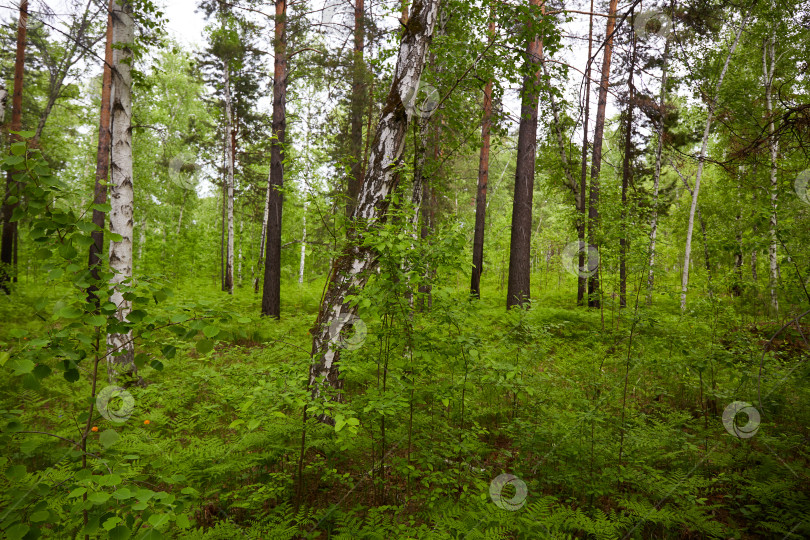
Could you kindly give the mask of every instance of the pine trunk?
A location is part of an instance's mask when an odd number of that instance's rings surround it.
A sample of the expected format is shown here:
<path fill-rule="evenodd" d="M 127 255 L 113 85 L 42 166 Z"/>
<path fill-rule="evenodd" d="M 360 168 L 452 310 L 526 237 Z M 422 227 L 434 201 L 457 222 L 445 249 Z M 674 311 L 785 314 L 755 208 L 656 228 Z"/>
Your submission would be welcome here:
<path fill-rule="evenodd" d="M 599 250 L 600 242 L 598 236 L 600 219 L 599 212 L 601 162 L 607 99 L 610 83 L 610 75 L 613 47 L 613 37 L 617 6 L 617 0 L 611 0 L 609 5 L 608 20 L 606 25 L 605 48 L 601 73 L 597 113 L 595 125 L 591 170 L 591 179 L 589 197 L 588 222 L 588 233 L 589 243 Z M 588 306 L 597 308 L 601 306 L 601 301 L 599 296 L 601 267 L 588 279 Z M 588 268 L 596 267 L 595 262 L 588 261 Z"/>
<path fill-rule="evenodd" d="M 352 92 L 350 96 L 351 125 L 350 144 L 350 151 L 352 162 L 350 175 L 348 179 L 346 213 L 350 216 L 358 194 L 363 181 L 363 165 L 362 161 L 363 143 L 363 113 L 365 105 L 365 70 L 364 61 L 365 27 L 364 0 L 355 0 L 354 11 L 354 55 L 352 69 Z"/>
<path fill-rule="evenodd" d="M 480 281 L 483 271 L 485 227 L 486 219 L 487 193 L 489 174 L 489 164 L 491 140 L 492 114 L 492 102 L 494 82 L 490 79 L 486 84 L 484 91 L 483 114 L 481 135 L 482 139 L 482 144 L 479 161 L 478 181 L 476 195 L 476 212 L 473 247 L 473 255 L 471 281 L 471 292 L 476 298 L 480 298 Z M 494 40 L 496 31 L 495 4 L 493 4 L 490 13 L 489 31 L 490 41 Z"/>
<path fill-rule="evenodd" d="M 621 204 L 621 217 L 620 258 L 620 307 L 627 307 L 627 255 L 629 243 L 627 229 L 628 205 L 627 196 L 632 172 L 631 168 L 632 160 L 633 103 L 635 94 L 633 81 L 636 61 L 636 42 L 634 34 L 632 41 L 632 49 L 628 80 L 628 100 L 626 116 L 624 150 L 622 171 Z M 635 11 L 631 8 L 631 18 Z"/>
<path fill-rule="evenodd" d="M 527 70 L 522 89 L 521 117 L 518 138 L 516 172 L 511 231 L 509 273 L 507 289 L 507 308 L 525 304 L 530 298 L 530 262 L 532 222 L 532 208 L 535 165 L 539 91 L 541 83 L 541 75 L 542 41 L 538 35 L 527 44 L 526 54 Z M 529 0 L 530 6 L 539 7 L 543 5 L 543 0 Z"/>
<path fill-rule="evenodd" d="M 427 51 L 436 22 L 439 0 L 414 0 L 408 25 L 404 29 L 391 88 L 384 105 L 370 152 L 367 170 L 357 203 L 351 217 L 344 250 L 334 263 L 316 322 L 311 331 L 313 335 L 312 362 L 309 381 L 314 397 L 318 397 L 324 389 L 339 393 L 342 387 L 339 366 L 342 337 L 352 327 L 357 308 L 347 302 L 347 296 L 359 293 L 365 285 L 377 261 L 377 254 L 362 244 L 363 237 L 384 221 L 390 201 L 389 195 L 396 189 L 395 167 L 400 163 L 409 121 L 409 108 L 404 101 L 416 95 L 424 66 Z M 326 413 L 320 419 L 325 422 L 334 423 Z"/>
<path fill-rule="evenodd" d="M 114 0 L 112 17 L 114 41 L 112 84 L 112 160 L 110 194 L 110 232 L 121 236 L 121 241 L 111 240 L 109 256 L 110 269 L 114 273 L 110 283 L 113 293 L 110 301 L 118 307 L 116 317 L 123 322 L 132 309 L 131 302 L 123 297 L 122 283 L 131 279 L 133 262 L 133 223 L 134 205 L 132 139 L 132 102 L 131 98 L 133 46 L 135 29 L 131 5 L 128 0 Z M 108 353 L 108 377 L 111 384 L 125 377 L 138 375 L 134 360 L 134 346 L 131 332 L 124 334 L 107 334 Z"/>
<path fill-rule="evenodd" d="M 587 258 L 589 251 L 586 244 L 586 233 L 588 218 L 586 202 L 587 182 L 587 174 L 588 138 L 591 90 L 591 70 L 593 35 L 593 0 L 590 1 L 589 21 L 588 50 L 588 61 L 585 76 L 585 98 L 583 120 L 583 139 L 581 157 L 581 165 L 579 195 L 577 199 L 578 220 L 577 227 L 579 252 L 578 257 L 578 269 L 584 269 L 588 263 Z M 587 286 L 588 281 L 586 272 L 579 271 L 578 275 L 577 296 L 577 304 L 581 306 L 586 304 Z"/>
<path fill-rule="evenodd" d="M 262 307 L 262 315 L 280 319 L 281 244 L 282 238 L 282 216 L 283 196 L 281 191 L 284 179 L 283 163 L 286 138 L 286 97 L 287 85 L 286 28 L 286 0 L 276 0 L 276 17 L 274 50 L 275 54 L 273 96 L 273 114 L 272 127 L 273 137 L 271 149 L 271 186 L 266 253 L 266 260 Z"/>
<path fill-rule="evenodd" d="M 104 67 L 103 71 L 99 128 L 94 194 L 94 205 L 102 205 L 107 203 L 107 185 L 109 177 L 109 171 L 111 140 L 111 100 L 113 51 L 112 47 L 113 37 L 113 24 L 112 17 L 113 1 L 111 0 L 109 10 L 107 23 Z M 103 247 L 106 213 L 94 208 L 93 213 L 93 223 L 97 228 L 91 233 L 92 243 L 89 249 L 89 261 L 88 266 L 91 271 L 93 283 L 88 290 L 88 300 L 98 308 L 99 302 L 96 283 L 100 276 L 99 267 L 101 263 L 101 255 Z"/>
<path fill-rule="evenodd" d="M 9 204 L 5 201 L 11 196 L 18 196 L 21 186 L 13 180 L 12 172 L 10 169 L 7 174 L 6 190 L 2 205 L 2 237 L 0 237 L 0 289 L 10 294 L 12 280 L 16 281 L 14 267 L 17 238 L 17 222 L 11 221 L 11 217 L 18 203 Z M 22 130 L 22 93 L 23 89 L 28 17 L 28 0 L 21 0 L 19 7 L 19 21 L 17 31 L 16 53 L 14 75 L 14 86 L 12 100 L 12 119 L 9 128 L 10 132 L 17 132 Z M 19 136 L 10 134 L 9 144 L 19 140 Z"/>

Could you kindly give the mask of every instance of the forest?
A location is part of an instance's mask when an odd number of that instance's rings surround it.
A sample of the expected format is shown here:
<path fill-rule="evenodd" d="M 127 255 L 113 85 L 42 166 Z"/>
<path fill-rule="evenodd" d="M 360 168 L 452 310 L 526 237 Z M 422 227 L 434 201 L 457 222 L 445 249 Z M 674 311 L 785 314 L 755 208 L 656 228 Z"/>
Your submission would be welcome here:
<path fill-rule="evenodd" d="M 810 0 L 156 0 L 3 0 L 0 4 L 0 185 L 0 536 L 11 540 L 56 539 L 799 539 L 810 532 Z"/>

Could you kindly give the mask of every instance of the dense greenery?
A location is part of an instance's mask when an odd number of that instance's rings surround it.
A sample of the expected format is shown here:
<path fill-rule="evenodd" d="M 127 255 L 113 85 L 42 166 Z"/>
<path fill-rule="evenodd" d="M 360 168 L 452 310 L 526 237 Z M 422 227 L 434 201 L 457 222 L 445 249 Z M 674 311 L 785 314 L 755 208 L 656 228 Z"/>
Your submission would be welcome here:
<path fill-rule="evenodd" d="M 579 174 L 580 112 L 567 91 L 568 67 L 552 67 L 542 86 L 533 205 L 531 299 L 523 308 L 505 309 L 517 137 L 509 116 L 509 84 L 521 83 L 520 59 L 528 32 L 518 29 L 487 49 L 487 3 L 447 1 L 456 12 L 436 34 L 423 80 L 425 102 L 438 110 L 425 140 L 412 128 L 387 217 L 358 241 L 378 258 L 374 276 L 348 300 L 358 311 L 351 334 L 339 336 L 342 396 L 335 401 L 314 398 L 309 377 L 318 314 L 350 221 L 344 214 L 346 176 L 353 160 L 349 148 L 351 54 L 334 43 L 344 19 L 308 25 L 306 5 L 291 6 L 289 36 L 292 65 L 285 171 L 281 319 L 260 316 L 263 214 L 269 165 L 270 115 L 260 98 L 274 87 L 260 70 L 266 19 L 258 3 L 233 2 L 233 13 L 217 12 L 217 2 L 206 2 L 208 50 L 188 51 L 160 32 L 160 16 L 151 2 L 135 2 L 148 35 L 139 37 L 133 104 L 135 219 L 133 278 L 113 285 L 108 256 L 96 278 L 87 268 L 93 211 L 111 212 L 111 205 L 92 203 L 101 80 L 81 70 L 60 97 L 40 140 L 33 131 L 5 134 L 3 169 L 21 190 L 5 197 L 19 226 L 17 281 L 0 299 L 0 528 L 4 538 L 392 538 L 800 538 L 810 536 L 810 270 L 810 205 L 807 149 L 807 27 L 756 6 L 722 89 L 700 195 L 687 308 L 681 309 L 681 273 L 708 88 L 713 88 L 744 8 L 719 3 L 705 25 L 697 20 L 702 2 L 671 11 L 683 34 L 665 110 L 656 107 L 656 77 L 637 81 L 633 134 L 625 138 L 626 96 L 605 131 L 599 252 L 600 308 L 577 307 L 577 210 L 564 168 Z M 481 89 L 487 77 L 497 78 L 481 299 L 472 298 L 469 285 L 481 125 Z M 225 57 L 234 59 L 233 95 L 240 129 L 235 159 L 236 289 L 231 295 L 222 289 L 227 190 L 223 178 L 223 89 L 218 78 Z M 400 29 L 378 14 L 365 21 L 369 47 L 363 79 L 368 139 L 388 88 Z M 762 83 L 763 44 L 775 34 L 782 49 L 773 136 L 769 137 Z M 132 331 L 138 377 L 107 381 L 108 336 Z M 32 51 L 23 111 L 23 126 L 35 128 L 47 91 L 47 75 Z M 430 234 L 415 234 L 411 186 L 426 142 L 425 176 L 430 178 Z M 526 20 L 541 21 L 522 1 L 498 13 L 500 29 L 524 28 Z M 550 56 L 563 49 L 563 13 L 539 23 Z M 630 48 L 636 40 L 629 24 L 618 37 L 619 78 L 626 81 Z M 652 212 L 660 219 L 651 302 L 647 302 Z M 653 182 L 658 121 L 666 143 L 657 201 Z M 622 204 L 622 159 L 632 153 L 629 203 Z M 124 321 L 109 299 L 117 289 L 134 305 Z M 627 306 L 621 306 L 621 241 L 627 245 Z M 645 70 L 662 69 L 655 51 L 640 51 Z M 37 38 L 59 44 L 60 35 L 32 22 Z M 2 57 L 3 77 L 11 89 L 14 57 Z M 569 163 L 561 159 L 556 128 L 565 132 Z M 773 247 L 777 245 L 778 281 L 768 275 Z M 772 137 L 780 141 L 777 164 L 769 160 Z M 806 5 L 797 7 L 796 20 L 807 21 Z M 105 227 L 106 241 L 121 241 Z M 10 41 L 12 22 L 0 37 Z M 771 167 L 779 170 L 772 192 Z M 87 296 L 96 287 L 98 306 Z"/>

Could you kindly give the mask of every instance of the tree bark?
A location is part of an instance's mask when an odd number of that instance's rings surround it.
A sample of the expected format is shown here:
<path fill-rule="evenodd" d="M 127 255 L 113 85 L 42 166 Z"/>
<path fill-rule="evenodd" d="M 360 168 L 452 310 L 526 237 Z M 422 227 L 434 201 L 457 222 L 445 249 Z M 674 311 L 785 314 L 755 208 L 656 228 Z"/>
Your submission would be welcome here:
<path fill-rule="evenodd" d="M 224 290 L 233 295 L 234 287 L 234 197 L 235 169 L 235 131 L 230 79 L 230 63 L 227 59 L 224 64 L 224 102 L 226 126 L 226 186 L 225 191 L 226 205 L 227 235 L 224 282 Z"/>
<path fill-rule="evenodd" d="M 482 146 L 480 151 L 478 181 L 476 195 L 476 212 L 473 247 L 473 255 L 471 281 L 471 292 L 476 298 L 480 298 L 480 281 L 483 271 L 485 226 L 486 218 L 487 193 L 489 174 L 489 164 L 491 140 L 492 114 L 493 80 L 489 79 L 486 84 L 484 91 L 483 114 L 481 135 L 482 141 Z M 496 18 L 495 3 L 491 6 L 489 27 L 490 43 L 495 39 L 496 25 Z"/>
<path fill-rule="evenodd" d="M 352 165 L 347 187 L 347 193 L 346 214 L 350 216 L 363 180 L 363 165 L 362 161 L 363 145 L 363 113 L 365 105 L 365 70 L 364 59 L 365 27 L 364 0 L 355 0 L 354 11 L 354 53 L 352 69 L 352 92 L 350 98 L 351 124 L 350 150 Z"/>
<path fill-rule="evenodd" d="M 776 315 L 779 311 L 778 291 L 777 291 L 779 276 L 777 226 L 778 222 L 777 206 L 778 200 L 777 164 L 778 152 L 778 141 L 774 138 L 775 127 L 774 122 L 772 92 L 776 64 L 775 39 L 772 34 L 763 44 L 763 74 L 766 98 L 766 109 L 769 134 L 768 141 L 770 156 L 770 198 L 771 202 L 770 231 L 771 243 L 769 247 L 769 259 L 771 307 Z"/>
<path fill-rule="evenodd" d="M 613 38 L 618 0 L 611 0 L 609 5 L 608 18 L 606 26 L 605 45 L 601 75 L 593 145 L 589 199 L 588 220 L 588 236 L 590 244 L 599 249 L 600 243 L 598 236 L 600 220 L 599 211 L 600 189 L 600 177 L 607 96 L 610 84 L 610 75 L 613 47 Z M 601 302 L 599 297 L 601 268 L 597 268 L 593 275 L 588 278 L 588 306 L 600 308 Z M 589 260 L 588 267 L 595 267 Z"/>
<path fill-rule="evenodd" d="M 648 279 L 648 290 L 646 300 L 647 305 L 652 305 L 652 298 L 654 282 L 654 269 L 656 253 L 656 246 L 658 222 L 658 202 L 660 187 L 661 166 L 663 149 L 663 143 L 665 127 L 666 103 L 666 87 L 667 81 L 670 43 L 668 38 L 665 45 L 663 60 L 661 85 L 659 97 L 660 120 L 657 132 L 658 138 L 655 157 L 655 164 L 652 209 L 650 241 L 650 255 Z"/>
<path fill-rule="evenodd" d="M 262 315 L 280 319 L 281 246 L 282 234 L 282 216 L 283 196 L 281 191 L 284 179 L 283 163 L 286 138 L 286 98 L 288 69 L 286 51 L 286 0 L 276 0 L 275 40 L 274 45 L 275 58 L 274 63 L 273 108 L 270 183 L 271 185 L 265 265 L 264 285 L 262 303 Z"/>
<path fill-rule="evenodd" d="M 541 83 L 541 75 L 542 41 L 538 35 L 527 44 L 526 55 L 526 72 L 522 88 L 521 117 L 518 138 L 517 158 L 511 232 L 509 274 L 507 289 L 507 308 L 523 304 L 530 299 L 530 265 L 532 209 L 536 150 L 536 143 L 539 91 Z M 539 7 L 543 5 L 543 0 L 529 0 L 530 6 Z"/>
<path fill-rule="evenodd" d="M 620 267 L 620 307 L 625 308 L 627 304 L 627 274 L 626 261 L 629 242 L 627 230 L 627 219 L 628 215 L 627 204 L 627 194 L 632 173 L 631 166 L 634 95 L 634 74 L 637 55 L 635 33 L 632 42 L 632 48 L 628 79 L 628 100 L 626 116 L 624 150 L 622 171 L 621 204 Z M 635 10 L 631 9 L 631 18 Z"/>
<path fill-rule="evenodd" d="M 303 206 L 303 225 L 301 245 L 300 259 L 299 272 L 299 285 L 303 284 L 304 280 L 305 268 L 306 255 L 307 235 L 307 227 L 306 229 L 307 221 L 306 216 L 308 205 L 306 201 Z"/>
<path fill-rule="evenodd" d="M 352 326 L 357 309 L 346 301 L 347 296 L 358 293 L 365 285 L 377 261 L 378 254 L 362 244 L 363 237 L 384 222 L 390 200 L 389 196 L 396 187 L 394 170 L 401 160 L 409 121 L 409 109 L 405 101 L 415 95 L 424 66 L 427 51 L 436 22 L 439 0 L 413 0 L 411 17 L 404 29 L 391 88 L 384 105 L 371 148 L 367 170 L 358 200 L 351 217 L 345 247 L 334 263 L 316 322 L 311 331 L 313 337 L 312 360 L 309 383 L 314 397 L 318 397 L 325 388 L 340 393 L 342 386 L 339 369 L 341 338 Z M 320 420 L 329 423 L 333 422 L 326 413 Z"/>
<path fill-rule="evenodd" d="M 738 44 L 744 28 L 748 20 L 748 15 L 745 15 L 737 32 L 735 39 L 727 56 L 715 88 L 714 95 L 710 100 L 700 155 L 698 159 L 698 164 L 688 223 L 686 245 L 684 255 L 684 264 L 682 276 L 681 305 L 681 311 L 686 310 L 686 296 L 688 288 L 689 268 L 691 257 L 692 239 L 694 227 L 694 220 L 704 166 L 707 155 L 708 144 L 714 112 L 716 108 L 720 90 L 732 56 Z"/>
<path fill-rule="evenodd" d="M 579 196 L 577 200 L 578 221 L 577 226 L 578 246 L 580 247 L 578 255 L 578 269 L 584 269 L 588 263 L 587 259 L 588 251 L 586 241 L 586 232 L 588 220 L 586 201 L 586 193 L 588 188 L 587 177 L 588 138 L 591 90 L 591 70 L 593 35 L 593 0 L 591 0 L 589 14 L 588 61 L 585 76 L 585 98 L 583 120 L 583 139 L 581 155 L 581 165 L 579 191 Z M 577 305 L 581 306 L 586 304 L 587 286 L 588 278 L 585 272 L 579 271 L 578 275 L 577 294 Z"/>
<path fill-rule="evenodd" d="M 11 221 L 12 214 L 19 203 L 7 203 L 9 196 L 18 196 L 21 186 L 13 178 L 12 171 L 8 171 L 5 194 L 2 206 L 2 236 L 0 240 L 0 289 L 9 294 L 11 290 L 10 282 L 16 277 L 13 270 L 17 231 L 17 222 Z M 17 35 L 14 78 L 14 86 L 12 98 L 12 118 L 10 126 L 10 132 L 18 132 L 22 130 L 22 98 L 28 17 L 28 0 L 21 0 L 19 7 L 19 21 L 17 31 Z M 20 140 L 18 136 L 12 133 L 9 137 L 9 144 Z"/>
<path fill-rule="evenodd" d="M 131 98 L 133 46 L 135 29 L 131 5 L 128 0 L 114 0 L 112 14 L 114 42 L 113 51 L 112 96 L 112 170 L 110 192 L 110 232 L 121 236 L 121 241 L 111 240 L 109 258 L 110 269 L 114 273 L 110 283 L 113 293 L 110 301 L 119 307 L 115 317 L 124 322 L 132 309 L 131 302 L 123 297 L 122 283 L 132 278 L 133 219 L 134 209 L 132 144 L 132 102 Z M 108 350 L 113 354 L 108 357 L 108 377 L 111 384 L 128 375 L 137 376 L 137 369 L 134 363 L 134 346 L 131 332 L 124 334 L 110 333 L 107 337 Z"/>
<path fill-rule="evenodd" d="M 111 101 L 113 50 L 113 30 L 112 11 L 115 4 L 110 0 L 108 12 L 102 85 L 98 142 L 94 194 L 94 205 L 105 205 L 107 201 L 107 185 L 109 178 L 109 171 L 111 140 Z M 88 301 L 92 303 L 98 308 L 99 304 L 98 291 L 96 284 L 100 278 L 99 269 L 104 240 L 104 229 L 106 217 L 106 213 L 94 207 L 92 220 L 97 229 L 91 233 L 92 243 L 89 249 L 89 259 L 88 266 L 91 272 L 93 282 L 88 290 Z"/>

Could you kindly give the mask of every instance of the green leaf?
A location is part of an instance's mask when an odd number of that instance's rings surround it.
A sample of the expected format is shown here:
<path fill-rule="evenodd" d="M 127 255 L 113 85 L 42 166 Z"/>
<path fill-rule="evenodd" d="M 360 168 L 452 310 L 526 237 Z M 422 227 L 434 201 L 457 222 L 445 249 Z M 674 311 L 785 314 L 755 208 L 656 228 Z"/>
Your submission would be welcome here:
<path fill-rule="evenodd" d="M 162 353 L 166 359 L 171 359 L 175 357 L 177 349 L 174 346 L 170 345 L 165 345 L 162 349 Z"/>
<path fill-rule="evenodd" d="M 75 319 L 81 317 L 83 311 L 73 306 L 66 306 L 56 311 L 56 316 L 59 318 L 71 319 Z"/>
<path fill-rule="evenodd" d="M 79 371 L 76 369 L 67 369 L 63 375 L 65 379 L 67 381 L 72 383 L 78 381 L 80 377 Z"/>
<path fill-rule="evenodd" d="M 109 540 L 128 540 L 132 534 L 130 529 L 125 525 L 122 524 L 117 526 L 113 529 L 109 531 Z"/>
<path fill-rule="evenodd" d="M 217 336 L 220 332 L 220 330 L 218 327 L 209 325 L 210 326 L 206 326 L 203 330 L 204 335 L 208 338 L 213 338 Z"/>
<path fill-rule="evenodd" d="M 21 375 L 32 372 L 35 367 L 35 363 L 30 360 L 26 359 L 21 359 L 17 361 L 15 370 L 13 375 Z"/>
<path fill-rule="evenodd" d="M 14 465 L 6 471 L 5 475 L 9 480 L 16 481 L 22 479 L 27 473 L 26 469 L 24 465 Z"/>
<path fill-rule="evenodd" d="M 93 326 L 97 327 L 101 327 L 105 325 L 107 321 L 106 317 L 102 315 L 93 315 L 87 319 L 88 323 Z"/>
<path fill-rule="evenodd" d="M 29 519 L 33 522 L 42 522 L 47 520 L 51 513 L 47 510 L 40 510 L 40 511 L 33 513 Z"/>
<path fill-rule="evenodd" d="M 208 339 L 204 339 L 197 342 L 196 347 L 199 354 L 205 355 L 212 351 L 214 347 L 214 342 Z"/>
<path fill-rule="evenodd" d="M 229 428 L 234 428 L 244 423 L 244 420 L 242 419 L 239 419 L 235 420 L 229 424 Z"/>
<path fill-rule="evenodd" d="M 99 439 L 102 445 L 106 448 L 108 448 L 115 444 L 118 440 L 119 436 L 115 430 L 111 429 L 107 429 L 100 435 Z"/>
<path fill-rule="evenodd" d="M 247 428 L 248 426 L 248 430 L 252 431 L 256 429 L 261 423 L 261 421 L 257 419 L 253 419 L 248 422 Z"/>
<path fill-rule="evenodd" d="M 190 522 L 188 518 L 185 514 L 180 514 L 176 516 L 176 520 L 175 521 L 178 527 L 182 529 L 186 529 L 190 527 Z"/>
<path fill-rule="evenodd" d="M 105 492 L 97 492 L 89 495 L 88 498 L 89 501 L 96 505 L 104 504 L 110 499 L 111 495 Z"/>
<path fill-rule="evenodd" d="M 186 321 L 190 319 L 191 318 L 188 314 L 184 313 L 179 313 L 171 316 L 170 319 L 171 322 L 176 324 L 177 323 L 181 323 Z"/>
<path fill-rule="evenodd" d="M 118 523 L 123 522 L 122 518 L 118 517 L 117 515 L 106 520 L 102 525 L 105 530 L 109 531 L 116 527 Z"/>
<path fill-rule="evenodd" d="M 80 497 L 86 493 L 87 489 L 84 487 L 79 487 L 70 492 L 70 493 L 67 498 L 73 498 Z"/>
<path fill-rule="evenodd" d="M 111 204 L 109 203 L 105 203 L 101 204 L 94 204 L 90 207 L 94 210 L 98 210 L 100 212 L 106 213 L 111 211 Z"/>
<path fill-rule="evenodd" d="M 31 528 L 29 526 L 23 523 L 18 523 L 5 531 L 6 537 L 9 540 L 19 540 L 23 538 L 28 532 Z"/>
<path fill-rule="evenodd" d="M 153 527 L 158 528 L 164 525 L 169 522 L 170 516 L 167 514 L 154 514 L 149 517 L 148 521 Z"/>
<path fill-rule="evenodd" d="M 113 492 L 113 497 L 119 500 L 123 500 L 131 498 L 133 496 L 130 490 L 126 487 L 122 487 Z"/>

